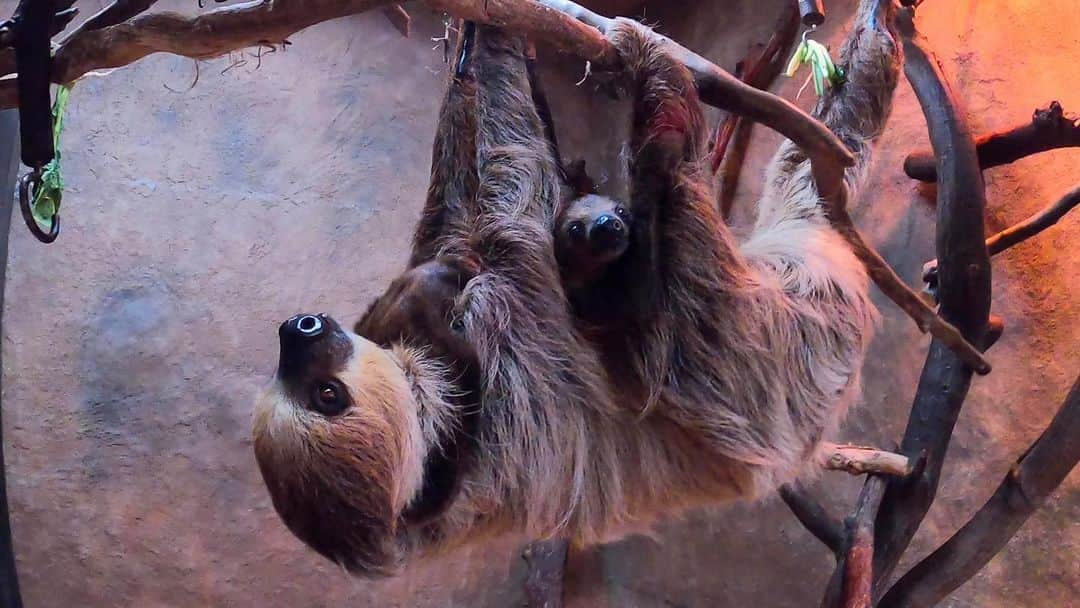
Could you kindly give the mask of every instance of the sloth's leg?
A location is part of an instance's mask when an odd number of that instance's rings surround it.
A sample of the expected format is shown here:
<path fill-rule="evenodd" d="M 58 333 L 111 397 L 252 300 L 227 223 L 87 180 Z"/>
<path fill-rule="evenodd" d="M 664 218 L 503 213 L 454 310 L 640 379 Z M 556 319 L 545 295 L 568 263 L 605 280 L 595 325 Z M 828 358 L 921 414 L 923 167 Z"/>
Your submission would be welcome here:
<path fill-rule="evenodd" d="M 476 82 L 472 59 L 476 25 L 466 21 L 458 45 L 457 53 L 441 109 L 432 153 L 431 174 L 425 205 L 413 237 L 413 251 L 408 266 L 412 267 L 424 263 L 437 255 L 450 239 L 450 235 L 473 214 L 472 204 L 478 187 L 476 149 Z"/>
<path fill-rule="evenodd" d="M 900 50 L 892 29 L 896 0 L 861 0 L 852 28 L 840 49 L 837 65 L 845 71 L 845 81 L 838 86 L 830 88 L 819 101 L 813 113 L 841 138 L 857 158 L 856 165 L 846 170 L 845 181 L 849 190 L 849 200 L 854 200 L 865 180 L 874 142 L 880 134 L 889 115 L 901 63 Z M 767 176 L 766 188 L 761 201 L 757 228 L 767 228 L 787 220 L 812 219 L 824 223 L 823 211 L 820 207 L 805 154 L 789 141 L 785 141 L 774 157 Z"/>

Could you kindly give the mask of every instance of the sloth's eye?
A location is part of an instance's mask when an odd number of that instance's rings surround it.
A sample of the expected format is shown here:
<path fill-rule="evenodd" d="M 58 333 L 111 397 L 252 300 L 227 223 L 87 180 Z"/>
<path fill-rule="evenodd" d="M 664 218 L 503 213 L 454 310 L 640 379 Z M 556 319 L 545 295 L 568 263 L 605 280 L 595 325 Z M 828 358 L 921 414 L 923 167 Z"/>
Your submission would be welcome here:
<path fill-rule="evenodd" d="M 617 206 L 615 210 L 615 213 L 621 218 L 625 219 L 628 213 L 626 209 L 625 208 L 621 206 Z"/>
<path fill-rule="evenodd" d="M 343 412 L 348 406 L 348 397 L 347 392 L 341 384 L 335 381 L 330 381 L 316 385 L 312 394 L 311 405 L 314 410 L 322 414 L 329 416 L 337 415 Z"/>
<path fill-rule="evenodd" d="M 568 232 L 571 237 L 579 237 L 584 235 L 585 228 L 583 223 L 579 221 L 574 221 L 569 227 Z"/>
<path fill-rule="evenodd" d="M 454 316 L 451 320 L 449 326 L 452 331 L 459 334 L 463 333 L 465 330 L 464 320 L 459 316 Z"/>

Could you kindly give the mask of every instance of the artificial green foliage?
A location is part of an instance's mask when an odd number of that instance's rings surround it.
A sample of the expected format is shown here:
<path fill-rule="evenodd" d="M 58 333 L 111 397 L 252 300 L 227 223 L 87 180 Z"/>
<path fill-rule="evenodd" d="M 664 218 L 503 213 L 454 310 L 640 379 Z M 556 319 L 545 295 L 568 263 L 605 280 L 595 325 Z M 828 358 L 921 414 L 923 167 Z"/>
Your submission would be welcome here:
<path fill-rule="evenodd" d="M 843 71 L 834 64 L 827 48 L 815 40 L 804 38 L 795 51 L 789 62 L 785 72 L 788 77 L 793 77 L 802 64 L 806 63 L 810 65 L 816 94 L 820 97 L 824 92 L 826 86 L 836 86 L 842 84 L 844 78 Z"/>
<path fill-rule="evenodd" d="M 53 122 L 53 133 L 54 159 L 43 168 L 41 182 L 35 190 L 32 205 L 32 211 L 36 221 L 46 226 L 50 225 L 54 216 L 58 213 L 62 199 L 63 183 L 60 166 L 61 156 L 59 142 L 64 125 L 64 118 L 71 86 L 61 85 L 58 90 L 52 110 Z"/>

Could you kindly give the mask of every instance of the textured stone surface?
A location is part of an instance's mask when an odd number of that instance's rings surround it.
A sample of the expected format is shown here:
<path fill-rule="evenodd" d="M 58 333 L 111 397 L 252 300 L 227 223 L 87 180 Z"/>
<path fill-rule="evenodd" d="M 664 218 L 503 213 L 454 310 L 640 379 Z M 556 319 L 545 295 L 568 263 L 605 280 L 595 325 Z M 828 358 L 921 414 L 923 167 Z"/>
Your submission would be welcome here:
<path fill-rule="evenodd" d="M 314 309 L 353 320 L 404 264 L 409 233 L 421 207 L 444 69 L 428 38 L 442 30 L 438 20 L 416 5 L 413 39 L 402 39 L 379 13 L 347 18 L 298 34 L 286 52 L 217 59 L 196 67 L 191 61 L 162 54 L 75 87 L 63 146 L 68 183 L 62 237 L 50 247 L 34 242 L 17 219 L 13 224 L 4 335 L 4 434 L 13 525 L 24 598 L 28 606 L 511 606 L 522 604 L 520 538 L 463 551 L 385 582 L 353 581 L 292 539 L 275 515 L 256 469 L 250 443 L 251 402 L 276 363 L 276 323 L 295 312 Z M 1056 228 L 994 260 L 994 311 L 1006 319 L 1006 334 L 989 355 L 996 371 L 976 381 L 950 449 L 941 492 L 907 562 L 931 550 L 988 497 L 1008 466 L 1049 420 L 1080 366 L 1080 256 L 1068 247 L 1080 230 L 1080 215 L 1074 213 Z M 832 560 L 775 499 L 672 519 L 651 539 L 637 538 L 573 556 L 569 585 L 572 606 L 815 606 Z M 988 2 L 926 2 L 918 20 L 965 98 L 976 130 L 1007 127 L 1053 99 L 1080 110 L 1080 91 L 1073 85 L 1080 19 L 1071 0 Z M 1080 594 L 1080 475 L 1074 474 L 999 557 L 945 603 L 949 606 L 1066 606 Z M 932 252 L 932 190 L 909 181 L 899 171 L 904 153 L 927 140 L 921 113 L 903 82 L 868 192 L 854 206 L 856 221 L 910 284 Z M 882 297 L 883 321 L 866 369 L 865 399 L 844 430 L 844 439 L 887 445 L 901 434 L 928 339 Z M 766 41 L 784 1 L 759 0 L 719 3 L 650 2 L 645 17 L 729 69 L 752 41 Z M 574 84 L 584 70 L 580 62 L 562 59 L 547 77 L 565 151 L 586 156 L 618 192 L 619 136 L 626 129 L 609 102 Z M 1080 177 L 1080 151 L 1059 151 L 988 172 L 988 227 L 994 231 L 1021 219 L 1068 189 Z M 765 163 L 780 138 L 757 127 L 738 201 L 737 230 L 748 225 Z M 814 487 L 838 511 L 853 502 L 859 482 L 833 474 Z M 835 0 L 820 39 L 838 41 L 854 2 Z M 641 2 L 604 2 L 602 7 L 640 15 Z M 791 99 L 801 82 L 788 81 L 776 89 Z M 194 12 L 194 0 L 160 5 Z"/>

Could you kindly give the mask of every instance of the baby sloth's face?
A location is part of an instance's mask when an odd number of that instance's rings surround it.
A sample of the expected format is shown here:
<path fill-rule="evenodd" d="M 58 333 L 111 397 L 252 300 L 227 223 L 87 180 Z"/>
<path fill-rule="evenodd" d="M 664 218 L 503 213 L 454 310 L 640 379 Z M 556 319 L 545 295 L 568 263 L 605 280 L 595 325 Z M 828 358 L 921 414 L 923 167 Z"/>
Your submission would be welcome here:
<path fill-rule="evenodd" d="M 610 198 L 597 195 L 587 195 L 572 201 L 560 217 L 557 227 L 556 247 L 563 262 L 570 265 L 599 266 L 612 262 L 624 253 L 629 245 L 632 216 L 624 206 Z"/>

